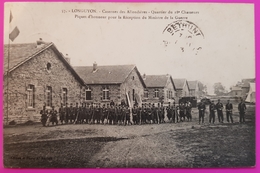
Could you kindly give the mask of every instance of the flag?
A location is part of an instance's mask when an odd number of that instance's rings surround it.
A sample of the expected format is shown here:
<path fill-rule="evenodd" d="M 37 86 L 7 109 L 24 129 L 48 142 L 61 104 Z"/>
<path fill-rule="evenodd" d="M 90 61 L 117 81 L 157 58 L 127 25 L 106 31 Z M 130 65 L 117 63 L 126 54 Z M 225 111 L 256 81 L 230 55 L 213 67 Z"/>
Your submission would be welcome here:
<path fill-rule="evenodd" d="M 9 22 L 10 24 L 13 18 L 11 10 L 10 13 L 10 17 Z"/>
<path fill-rule="evenodd" d="M 20 32 L 17 26 L 16 26 L 13 30 L 9 35 L 9 39 L 12 41 L 14 41 L 17 36 L 18 36 Z"/>
<path fill-rule="evenodd" d="M 9 35 L 9 39 L 13 42 L 17 36 L 18 36 L 20 32 L 17 26 L 16 26 Z M 11 11 L 10 10 L 10 16 L 9 21 L 10 25 L 13 19 L 13 16 Z"/>

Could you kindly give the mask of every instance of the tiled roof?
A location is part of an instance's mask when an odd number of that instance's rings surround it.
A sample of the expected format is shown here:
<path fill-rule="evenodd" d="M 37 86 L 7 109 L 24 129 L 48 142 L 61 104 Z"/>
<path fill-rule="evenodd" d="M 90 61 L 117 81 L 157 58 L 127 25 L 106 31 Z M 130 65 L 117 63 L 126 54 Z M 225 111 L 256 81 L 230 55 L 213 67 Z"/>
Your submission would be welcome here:
<path fill-rule="evenodd" d="M 195 90 L 197 86 L 198 81 L 187 81 L 189 86 L 190 90 Z"/>
<path fill-rule="evenodd" d="M 162 88 L 166 86 L 167 82 L 167 80 L 168 80 L 170 76 L 164 75 L 146 75 L 144 81 L 146 85 L 146 87 L 158 87 Z"/>
<path fill-rule="evenodd" d="M 9 56 L 9 72 L 13 71 L 14 70 L 24 63 L 28 61 L 32 58 L 33 58 L 41 52 L 49 48 L 52 48 L 53 50 L 64 64 L 64 65 L 68 67 L 71 72 L 82 85 L 84 85 L 84 82 L 75 71 L 71 66 L 65 59 L 63 55 L 61 54 L 53 43 L 46 43 L 41 45 L 43 46 L 38 46 L 38 48 L 36 43 L 24 43 L 20 44 L 10 44 L 10 48 L 8 45 L 4 45 L 4 74 L 5 76 L 8 70 L 8 48 L 10 53 Z"/>
<path fill-rule="evenodd" d="M 9 58 L 9 68 L 10 72 L 13 68 L 18 67 L 20 63 L 24 62 L 32 56 L 43 50 L 48 47 L 51 46 L 52 43 L 48 43 L 41 47 L 37 47 L 36 43 L 25 43 L 21 44 L 10 44 L 10 46 L 9 53 L 10 51 Z M 6 73 L 8 69 L 8 45 L 4 45 L 4 72 Z"/>
<path fill-rule="evenodd" d="M 93 72 L 93 66 L 75 66 L 74 68 L 75 70 L 84 81 L 87 84 L 119 84 L 123 83 L 131 72 L 135 69 L 136 69 L 139 77 L 143 85 L 145 86 L 145 85 L 135 65 L 117 65 L 99 66 L 97 64 L 97 70 Z"/>
<path fill-rule="evenodd" d="M 185 82 L 187 82 L 187 80 L 185 79 L 173 79 L 173 82 L 177 90 L 178 89 L 183 89 Z"/>

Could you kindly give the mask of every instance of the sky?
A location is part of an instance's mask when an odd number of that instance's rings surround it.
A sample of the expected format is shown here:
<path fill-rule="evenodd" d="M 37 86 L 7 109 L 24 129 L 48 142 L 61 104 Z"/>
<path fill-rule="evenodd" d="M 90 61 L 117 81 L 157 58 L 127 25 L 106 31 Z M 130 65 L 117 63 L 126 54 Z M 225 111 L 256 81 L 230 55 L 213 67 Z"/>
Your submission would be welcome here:
<path fill-rule="evenodd" d="M 228 89 L 242 79 L 255 77 L 254 5 L 252 4 L 218 4 L 174 3 L 168 4 L 164 3 L 158 4 L 148 3 L 150 4 L 140 3 L 136 4 L 122 3 L 46 3 L 5 3 L 4 43 L 8 45 L 8 35 L 15 26 L 19 27 L 20 33 L 16 39 L 10 44 L 35 42 L 40 38 L 47 42 L 53 42 L 63 55 L 68 54 L 73 66 L 91 66 L 95 62 L 99 65 L 111 65 L 132 64 L 136 65 L 141 74 L 151 75 L 162 74 L 171 74 L 173 78 L 185 78 L 188 80 L 198 80 L 207 86 L 209 93 L 213 93 L 213 83 L 220 82 Z M 185 24 L 187 20 L 203 34 L 197 36 L 188 29 L 177 31 L 173 36 L 164 29 L 175 22 L 180 21 Z M 89 15 L 96 16 L 106 16 L 106 19 L 100 19 L 88 18 Z M 136 11 L 140 13 L 119 13 L 121 10 L 127 12 L 127 10 Z M 9 22 L 10 10 L 12 11 L 13 19 L 10 25 Z M 142 19 L 142 16 L 148 17 L 150 16 L 155 19 Z M 140 19 L 130 19 L 130 17 L 140 17 Z M 75 10 L 84 10 L 84 12 L 75 12 Z M 107 19 L 112 16 L 117 18 L 115 19 Z M 125 15 L 128 19 L 122 19 Z M 122 18 L 118 19 L 118 15 Z M 84 17 L 80 19 L 79 16 Z M 164 19 L 157 19 L 160 17 Z"/>

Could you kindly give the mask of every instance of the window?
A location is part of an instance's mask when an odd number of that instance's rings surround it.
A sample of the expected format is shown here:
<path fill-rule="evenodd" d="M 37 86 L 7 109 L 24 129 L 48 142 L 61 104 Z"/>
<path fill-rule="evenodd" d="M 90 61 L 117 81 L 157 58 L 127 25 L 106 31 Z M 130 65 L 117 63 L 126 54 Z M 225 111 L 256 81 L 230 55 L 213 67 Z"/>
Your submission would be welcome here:
<path fill-rule="evenodd" d="M 63 88 L 62 91 L 62 99 L 63 105 L 67 105 L 66 104 L 68 100 L 67 99 L 67 92 L 68 94 L 67 88 Z"/>
<path fill-rule="evenodd" d="M 145 90 L 144 93 L 144 98 L 148 98 L 148 90 Z"/>
<path fill-rule="evenodd" d="M 86 98 L 85 96 L 85 100 L 91 100 L 91 89 L 89 87 L 88 89 L 86 89 L 85 94 Z"/>
<path fill-rule="evenodd" d="M 51 63 L 47 63 L 47 70 L 51 70 Z"/>
<path fill-rule="evenodd" d="M 155 89 L 155 98 L 158 98 L 159 96 L 159 90 L 157 89 Z"/>
<path fill-rule="evenodd" d="M 132 80 L 136 79 L 134 78 L 136 77 L 132 76 Z"/>
<path fill-rule="evenodd" d="M 135 101 L 135 90 L 133 88 L 132 95 L 133 101 Z"/>
<path fill-rule="evenodd" d="M 108 87 L 105 87 L 104 89 L 103 87 L 102 96 L 103 94 L 102 99 L 105 100 L 109 100 L 109 91 Z"/>
<path fill-rule="evenodd" d="M 35 92 L 34 87 L 34 85 L 29 85 L 27 89 L 27 93 L 28 105 L 27 107 L 32 108 L 34 108 L 35 97 L 35 93 L 33 92 Z"/>
<path fill-rule="evenodd" d="M 48 86 L 47 87 L 47 91 L 46 89 L 47 97 L 47 105 L 45 106 L 50 107 L 52 106 L 52 87 Z"/>

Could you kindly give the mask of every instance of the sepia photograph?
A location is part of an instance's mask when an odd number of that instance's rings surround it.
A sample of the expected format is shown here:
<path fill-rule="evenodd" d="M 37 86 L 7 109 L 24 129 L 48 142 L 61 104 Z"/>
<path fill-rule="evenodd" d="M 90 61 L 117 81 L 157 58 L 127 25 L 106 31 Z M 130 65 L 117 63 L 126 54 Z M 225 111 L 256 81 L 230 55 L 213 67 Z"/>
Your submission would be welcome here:
<path fill-rule="evenodd" d="M 255 9 L 253 3 L 159 3 L 49 2 L 5 2 L 4 7 L 3 105 L 3 162 L 5 168 L 254 168 L 256 164 L 256 122 L 255 33 Z"/>

